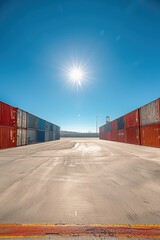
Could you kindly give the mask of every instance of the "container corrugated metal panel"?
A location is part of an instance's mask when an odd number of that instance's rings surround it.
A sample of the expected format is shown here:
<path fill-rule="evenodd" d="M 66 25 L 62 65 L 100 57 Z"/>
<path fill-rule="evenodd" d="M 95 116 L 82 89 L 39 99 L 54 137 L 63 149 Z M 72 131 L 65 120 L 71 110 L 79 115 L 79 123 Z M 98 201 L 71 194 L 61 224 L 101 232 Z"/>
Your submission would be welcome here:
<path fill-rule="evenodd" d="M 54 124 L 50 123 L 50 131 L 53 131 L 53 125 Z"/>
<path fill-rule="evenodd" d="M 110 132 L 111 130 L 111 125 L 112 124 L 108 123 L 104 125 L 104 132 Z"/>
<path fill-rule="evenodd" d="M 53 132 L 56 132 L 57 127 L 54 123 L 53 126 Z"/>
<path fill-rule="evenodd" d="M 27 112 L 23 111 L 22 112 L 22 128 L 27 128 Z"/>
<path fill-rule="evenodd" d="M 22 110 L 18 109 L 17 110 L 17 127 L 20 128 L 22 127 Z M 17 142 L 17 146 L 21 146 L 21 144 L 19 144 L 19 130 L 17 134 L 18 134 L 17 137 L 18 135 Z M 21 134 L 20 133 L 20 135 L 21 135 Z"/>
<path fill-rule="evenodd" d="M 27 145 L 27 130 L 26 129 L 22 129 L 22 146 Z"/>
<path fill-rule="evenodd" d="M 139 125 L 139 109 L 137 109 L 129 113 L 124 116 L 125 122 L 125 128 L 136 127 L 140 126 Z"/>
<path fill-rule="evenodd" d="M 45 131 L 45 142 L 49 141 L 50 137 L 50 132 L 49 131 Z"/>
<path fill-rule="evenodd" d="M 37 129 L 37 117 L 29 113 L 27 115 L 27 128 L 33 129 Z"/>
<path fill-rule="evenodd" d="M 49 140 L 52 141 L 53 141 L 53 131 L 50 131 Z"/>
<path fill-rule="evenodd" d="M 117 141 L 117 131 L 112 131 L 111 134 L 111 140 L 113 141 Z"/>
<path fill-rule="evenodd" d="M 45 131 L 50 131 L 50 123 L 47 121 L 45 121 Z"/>
<path fill-rule="evenodd" d="M 106 138 L 104 139 L 108 140 L 111 140 L 111 132 L 106 132 Z"/>
<path fill-rule="evenodd" d="M 117 119 L 117 130 L 123 130 L 124 128 L 124 116 L 123 116 Z"/>
<path fill-rule="evenodd" d="M 141 126 L 149 125 L 150 124 L 159 123 L 160 121 L 160 99 L 158 99 L 140 108 L 140 118 Z"/>
<path fill-rule="evenodd" d="M 160 147 L 160 124 L 153 124 L 155 125 L 143 126 L 142 126 L 140 130 L 141 132 L 141 145 L 155 147 Z"/>
<path fill-rule="evenodd" d="M 43 130 L 44 132 L 45 128 L 45 120 L 44 120 L 40 118 L 38 118 L 37 121 L 37 126 L 38 130 Z"/>
<path fill-rule="evenodd" d="M 21 129 L 17 129 L 17 146 L 21 146 L 22 144 L 22 130 Z"/>
<path fill-rule="evenodd" d="M 0 126 L 0 149 L 10 148 L 12 147 L 16 147 L 17 139 L 17 129 L 13 127 L 10 127 Z"/>
<path fill-rule="evenodd" d="M 5 103 L 1 102 L 0 103 L 0 125 L 7 126 L 17 127 L 17 108 L 11 106 Z"/>
<path fill-rule="evenodd" d="M 38 143 L 43 142 L 45 142 L 45 131 L 39 130 L 37 132 L 37 141 Z"/>
<path fill-rule="evenodd" d="M 111 130 L 112 132 L 116 132 L 117 130 L 117 120 L 113 120 L 110 124 L 111 124 Z"/>
<path fill-rule="evenodd" d="M 27 144 L 33 144 L 37 142 L 37 131 L 32 129 L 27 129 Z"/>
<path fill-rule="evenodd" d="M 118 130 L 117 133 L 117 142 L 125 142 L 125 130 Z"/>
<path fill-rule="evenodd" d="M 140 145 L 140 132 L 139 127 L 134 127 L 130 128 L 127 128 L 125 132 L 125 142 L 127 143 Z"/>
<path fill-rule="evenodd" d="M 56 140 L 56 134 L 57 133 L 53 132 L 53 140 Z"/>

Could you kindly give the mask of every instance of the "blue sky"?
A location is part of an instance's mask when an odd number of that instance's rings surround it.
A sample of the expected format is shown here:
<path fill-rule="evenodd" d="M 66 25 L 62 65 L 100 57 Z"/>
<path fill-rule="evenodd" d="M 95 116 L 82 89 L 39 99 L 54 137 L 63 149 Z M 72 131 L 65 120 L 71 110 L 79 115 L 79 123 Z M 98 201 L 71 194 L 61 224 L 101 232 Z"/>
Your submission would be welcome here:
<path fill-rule="evenodd" d="M 160 4 L 158 0 L 71 0 L 31 0 L 27 1 L 23 0 L 0 0 L 0 96 L 1 100 L 30 112 L 59 125 L 64 130 L 91 131 L 95 131 L 96 116 L 98 115 L 99 125 L 105 124 L 105 116 L 109 115 L 112 120 L 153 100 L 160 97 L 159 88 L 160 90 Z M 78 90 L 75 85 L 69 83 L 68 78 L 65 74 L 65 69 L 72 66 L 73 60 L 84 65 L 87 72 L 87 79 Z"/>

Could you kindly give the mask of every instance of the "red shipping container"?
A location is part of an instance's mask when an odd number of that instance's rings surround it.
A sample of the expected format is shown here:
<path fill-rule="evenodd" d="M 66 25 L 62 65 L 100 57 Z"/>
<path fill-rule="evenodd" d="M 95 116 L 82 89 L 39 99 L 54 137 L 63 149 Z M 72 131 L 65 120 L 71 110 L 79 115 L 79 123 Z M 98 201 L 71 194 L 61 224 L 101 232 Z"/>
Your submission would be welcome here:
<path fill-rule="evenodd" d="M 140 126 L 139 125 L 139 109 L 137 109 L 129 113 L 124 116 L 125 122 L 125 128 L 136 127 Z"/>
<path fill-rule="evenodd" d="M 106 138 L 104 139 L 111 141 L 111 132 L 106 132 Z"/>
<path fill-rule="evenodd" d="M 111 131 L 111 141 L 117 141 L 117 131 L 113 131 L 112 133 Z"/>
<path fill-rule="evenodd" d="M 13 127 L 0 126 L 0 149 L 10 148 L 12 147 L 16 147 L 16 144 L 17 140 L 16 142 L 17 136 L 17 129 Z"/>
<path fill-rule="evenodd" d="M 134 127 L 130 128 L 127 128 L 125 132 L 125 142 L 127 143 L 140 145 L 140 132 L 139 127 Z"/>
<path fill-rule="evenodd" d="M 142 126 L 140 131 L 141 133 L 141 145 L 148 146 L 156 147 L 160 147 L 160 124 L 153 124 L 155 125 L 143 126 Z"/>
<path fill-rule="evenodd" d="M 117 142 L 125 142 L 125 130 L 118 130 L 117 133 Z"/>
<path fill-rule="evenodd" d="M 111 131 L 113 132 L 117 131 L 117 120 L 115 120 L 110 123 L 111 125 Z"/>
<path fill-rule="evenodd" d="M 17 127 L 17 108 L 11 106 L 5 103 L 1 102 L 0 103 L 0 125 L 7 126 Z"/>

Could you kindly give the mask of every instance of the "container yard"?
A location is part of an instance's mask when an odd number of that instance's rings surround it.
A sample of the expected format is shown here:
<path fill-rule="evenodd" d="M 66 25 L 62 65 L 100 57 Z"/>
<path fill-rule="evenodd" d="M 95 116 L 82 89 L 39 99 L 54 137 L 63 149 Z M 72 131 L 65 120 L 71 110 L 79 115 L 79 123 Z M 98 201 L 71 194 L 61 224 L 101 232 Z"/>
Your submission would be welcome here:
<path fill-rule="evenodd" d="M 160 147 L 160 98 L 158 98 L 158 99 L 141 107 L 114 120 L 110 122 L 108 122 L 104 125 L 99 128 L 99 138 L 103 140 L 115 141 L 120 142 L 132 144 L 148 146 L 155 147 Z"/>
<path fill-rule="evenodd" d="M 58 140 L 60 139 L 60 127 L 56 125 L 38 117 L 32 114 L 18 108 L 11 106 L 10 105 L 3 102 L 0 102 L 0 149 L 15 147 L 44 142 Z"/>

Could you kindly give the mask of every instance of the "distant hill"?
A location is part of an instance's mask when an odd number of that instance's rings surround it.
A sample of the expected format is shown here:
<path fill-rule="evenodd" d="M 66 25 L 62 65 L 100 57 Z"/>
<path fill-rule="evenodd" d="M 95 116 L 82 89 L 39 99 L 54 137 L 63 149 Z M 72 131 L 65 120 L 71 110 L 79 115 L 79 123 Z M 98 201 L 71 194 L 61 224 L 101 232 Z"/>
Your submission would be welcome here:
<path fill-rule="evenodd" d="M 86 132 L 82 133 L 78 132 L 66 131 L 61 131 L 60 134 L 61 137 L 97 137 L 98 139 L 99 135 L 98 133 L 84 133 Z"/>

